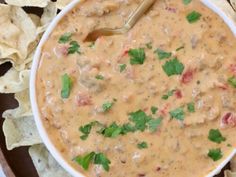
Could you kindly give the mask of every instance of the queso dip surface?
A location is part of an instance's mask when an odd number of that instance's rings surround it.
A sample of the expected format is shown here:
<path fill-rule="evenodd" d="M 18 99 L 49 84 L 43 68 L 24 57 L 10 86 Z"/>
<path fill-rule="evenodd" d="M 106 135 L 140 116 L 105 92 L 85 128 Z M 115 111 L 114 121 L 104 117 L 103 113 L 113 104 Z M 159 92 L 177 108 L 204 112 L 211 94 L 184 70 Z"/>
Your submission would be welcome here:
<path fill-rule="evenodd" d="M 41 59 L 37 74 L 37 99 L 44 125 L 52 141 L 63 156 L 72 166 L 86 176 L 105 177 L 204 177 L 232 152 L 236 145 L 236 116 L 235 112 L 236 100 L 236 40 L 230 30 L 220 18 L 197 0 L 190 2 L 179 0 L 174 1 L 164 0 L 157 0 L 154 5 L 127 34 L 113 36 L 101 37 L 93 43 L 82 41 L 90 31 L 103 27 L 117 28 L 123 25 L 131 12 L 137 7 L 141 0 L 88 0 L 80 3 L 61 20 L 42 49 Z"/>

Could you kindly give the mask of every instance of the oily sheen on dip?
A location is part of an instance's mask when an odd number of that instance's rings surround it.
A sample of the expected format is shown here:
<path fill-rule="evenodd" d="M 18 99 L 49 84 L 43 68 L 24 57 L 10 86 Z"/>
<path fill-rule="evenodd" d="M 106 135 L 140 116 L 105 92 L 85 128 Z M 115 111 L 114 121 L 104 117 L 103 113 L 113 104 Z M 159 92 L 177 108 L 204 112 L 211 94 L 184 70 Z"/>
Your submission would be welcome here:
<path fill-rule="evenodd" d="M 236 128 L 236 116 L 235 112 L 236 100 L 236 41 L 230 30 L 220 18 L 197 0 L 189 1 L 171 1 L 157 0 L 154 5 L 127 34 L 103 37 L 98 38 L 95 42 L 82 42 L 87 34 L 94 29 L 105 27 L 117 28 L 123 25 L 131 12 L 139 5 L 140 0 L 89 0 L 80 3 L 61 20 L 43 47 L 40 63 L 37 73 L 37 83 L 36 94 L 42 120 L 51 140 L 62 155 L 72 166 L 86 176 L 103 177 L 171 177 L 201 177 L 206 175 L 224 160 L 232 151 L 235 146 Z"/>

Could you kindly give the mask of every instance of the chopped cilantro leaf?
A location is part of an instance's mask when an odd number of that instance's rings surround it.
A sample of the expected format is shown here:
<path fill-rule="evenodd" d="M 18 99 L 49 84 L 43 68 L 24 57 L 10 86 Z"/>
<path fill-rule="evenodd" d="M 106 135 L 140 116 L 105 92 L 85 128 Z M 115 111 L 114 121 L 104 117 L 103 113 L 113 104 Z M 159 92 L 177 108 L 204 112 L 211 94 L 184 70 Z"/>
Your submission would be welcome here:
<path fill-rule="evenodd" d="M 177 75 L 181 75 L 184 69 L 184 65 L 176 58 L 175 58 L 171 60 L 166 62 L 162 67 L 163 69 L 167 75 L 168 76 Z"/>
<path fill-rule="evenodd" d="M 202 15 L 198 12 L 194 11 L 193 11 L 186 16 L 188 17 L 186 17 L 189 23 L 194 23 L 198 21 Z"/>
<path fill-rule="evenodd" d="M 236 77 L 234 76 L 233 76 L 228 79 L 228 83 L 235 88 L 236 88 Z"/>
<path fill-rule="evenodd" d="M 150 131 L 153 132 L 157 131 L 158 125 L 159 127 L 162 121 L 162 118 L 157 118 L 159 119 L 152 119 L 147 123 Z"/>
<path fill-rule="evenodd" d="M 208 153 L 208 157 L 210 157 L 213 161 L 217 161 L 223 157 L 222 152 L 220 148 L 216 148 L 218 149 L 210 149 Z"/>
<path fill-rule="evenodd" d="M 145 52 L 143 48 L 138 48 L 140 49 L 130 49 L 128 52 L 128 53 L 130 57 L 130 63 L 131 65 L 135 65 L 140 64 L 141 66 L 144 62 L 146 58 L 146 56 Z"/>
<path fill-rule="evenodd" d="M 66 53 L 70 54 L 74 54 L 76 53 L 80 54 L 81 53 L 80 50 L 80 46 L 77 41 L 71 41 L 70 43 L 70 47 L 68 48 L 68 52 Z"/>
<path fill-rule="evenodd" d="M 112 102 L 107 102 L 102 105 L 103 112 L 105 112 L 109 111 L 112 107 L 114 103 Z"/>
<path fill-rule="evenodd" d="M 58 42 L 62 44 L 64 44 L 70 41 L 72 36 L 72 33 L 65 33 L 60 37 Z"/>
<path fill-rule="evenodd" d="M 143 141 L 144 142 L 142 142 L 138 144 L 137 145 L 138 148 L 140 149 L 144 149 L 148 148 L 148 144 L 147 143 Z"/>
<path fill-rule="evenodd" d="M 124 135 L 130 132 L 135 132 L 136 130 L 136 128 L 132 125 L 129 123 L 127 123 L 123 125 L 122 128 L 122 134 Z"/>
<path fill-rule="evenodd" d="M 179 51 L 185 48 L 186 47 L 182 46 L 178 48 L 177 47 L 176 51 Z"/>
<path fill-rule="evenodd" d="M 146 125 L 149 120 L 150 122 L 151 118 L 152 117 L 147 116 L 146 113 L 141 110 L 139 110 L 135 112 L 129 114 L 130 116 L 130 121 L 134 122 L 135 126 L 136 129 L 142 131 L 142 132 L 146 129 L 147 125 Z"/>
<path fill-rule="evenodd" d="M 94 158 L 94 164 L 102 165 L 102 166 L 105 171 L 109 171 L 109 164 L 111 163 L 109 159 L 102 153 L 97 153 Z"/>
<path fill-rule="evenodd" d="M 195 107 L 194 102 L 190 102 L 192 103 L 188 103 L 187 106 L 188 111 L 192 113 L 195 112 Z"/>
<path fill-rule="evenodd" d="M 183 0 L 183 4 L 187 5 L 191 3 L 192 0 Z"/>
<path fill-rule="evenodd" d="M 222 136 L 221 131 L 220 133 L 219 129 L 211 129 L 209 132 L 208 139 L 214 142 L 219 144 L 224 141 L 226 140 L 226 138 Z"/>
<path fill-rule="evenodd" d="M 125 64 L 121 64 L 120 66 L 119 64 L 120 72 L 122 72 L 126 69 L 127 65 Z"/>
<path fill-rule="evenodd" d="M 114 122 L 115 123 L 113 123 L 108 127 L 102 129 L 104 130 L 100 133 L 102 134 L 106 137 L 114 138 L 121 134 L 122 132 L 122 128 L 119 126 Z"/>
<path fill-rule="evenodd" d="M 146 44 L 146 46 L 148 49 L 152 49 L 152 43 L 150 42 Z"/>
<path fill-rule="evenodd" d="M 62 83 L 61 96 L 63 98 L 68 98 L 70 94 L 72 86 L 72 80 L 68 74 L 64 74 L 61 78 L 62 79 Z"/>
<path fill-rule="evenodd" d="M 152 114 L 156 114 L 156 113 L 158 110 L 158 108 L 154 106 L 152 106 L 151 109 Z"/>
<path fill-rule="evenodd" d="M 160 61 L 161 60 L 166 59 L 166 58 L 170 58 L 172 54 L 171 52 L 165 52 L 164 50 L 157 48 L 159 49 L 157 49 L 153 52 L 156 53 Z"/>
<path fill-rule="evenodd" d="M 109 159 L 102 153 L 99 153 L 91 152 L 83 156 L 78 156 L 73 159 L 75 162 L 82 166 L 84 170 L 88 170 L 90 164 L 92 163 L 100 165 L 102 165 L 103 169 L 107 171 L 109 171 L 109 164 L 111 163 Z"/>
<path fill-rule="evenodd" d="M 88 170 L 90 163 L 93 161 L 96 154 L 95 152 L 92 152 L 88 154 L 83 156 L 78 156 L 74 158 L 75 163 L 76 162 L 83 167 L 84 170 Z"/>
<path fill-rule="evenodd" d="M 88 136 L 90 133 L 93 126 L 99 122 L 93 121 L 95 122 L 92 122 L 83 126 L 82 126 L 79 128 L 80 132 L 84 134 L 85 135 L 83 135 L 79 137 L 83 140 L 85 140 L 89 137 Z"/>
<path fill-rule="evenodd" d="M 174 96 L 173 95 L 175 91 L 176 90 L 170 90 L 172 91 L 168 91 L 167 94 L 163 95 L 162 98 L 163 100 L 167 100 L 170 96 Z"/>
<path fill-rule="evenodd" d="M 98 80 L 104 80 L 104 76 L 100 75 L 96 75 L 95 78 Z"/>
<path fill-rule="evenodd" d="M 183 121 L 185 116 L 185 114 L 183 110 L 183 108 L 178 108 L 176 109 L 169 112 L 169 113 L 172 119 L 175 118 L 175 119 Z"/>

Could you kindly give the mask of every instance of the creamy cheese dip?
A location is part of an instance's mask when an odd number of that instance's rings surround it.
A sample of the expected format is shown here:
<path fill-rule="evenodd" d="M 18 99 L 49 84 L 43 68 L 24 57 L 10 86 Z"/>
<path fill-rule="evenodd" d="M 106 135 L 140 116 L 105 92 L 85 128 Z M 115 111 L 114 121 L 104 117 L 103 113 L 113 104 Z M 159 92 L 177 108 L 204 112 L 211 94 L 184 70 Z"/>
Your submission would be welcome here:
<path fill-rule="evenodd" d="M 105 177 L 202 177 L 208 174 L 228 156 L 236 145 L 236 115 L 235 111 L 236 101 L 236 41 L 230 30 L 220 18 L 197 0 L 190 2 L 179 0 L 174 1 L 164 0 L 157 0 L 154 5 L 127 34 L 103 37 L 98 38 L 94 43 L 82 42 L 90 31 L 104 27 L 121 27 L 141 1 L 137 0 L 89 0 L 80 3 L 61 20 L 43 47 L 40 64 L 37 73 L 37 100 L 40 110 L 42 120 L 50 138 L 66 160 L 76 169 L 86 176 Z"/>

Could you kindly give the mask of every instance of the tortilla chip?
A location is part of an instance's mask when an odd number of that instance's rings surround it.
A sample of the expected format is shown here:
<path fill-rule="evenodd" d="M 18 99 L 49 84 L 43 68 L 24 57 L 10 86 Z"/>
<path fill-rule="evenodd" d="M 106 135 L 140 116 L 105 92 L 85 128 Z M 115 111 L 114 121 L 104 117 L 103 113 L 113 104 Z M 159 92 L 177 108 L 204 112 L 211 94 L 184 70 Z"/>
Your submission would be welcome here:
<path fill-rule="evenodd" d="M 35 166 L 37 171 L 39 175 L 39 177 L 71 177 L 54 159 L 47 150 L 45 146 L 42 144 L 38 145 L 35 145 L 29 148 L 29 153 Z"/>
<path fill-rule="evenodd" d="M 230 2 L 234 9 L 236 10 L 236 0 L 230 0 Z"/>
<path fill-rule="evenodd" d="M 50 0 L 6 0 L 4 1 L 10 5 L 18 6 L 22 7 L 27 6 L 42 7 L 48 6 L 47 5 Z"/>
<path fill-rule="evenodd" d="M 9 150 L 11 150 L 17 147 L 23 146 L 27 146 L 41 143 L 42 142 L 37 130 L 34 120 L 32 116 L 28 117 L 24 117 L 16 119 L 5 119 L 4 123 L 3 124 L 3 131 L 5 136 L 7 148 Z"/>
<path fill-rule="evenodd" d="M 57 7 L 58 9 L 62 9 L 71 2 L 73 1 L 71 0 L 57 0 L 56 4 L 57 2 Z"/>
<path fill-rule="evenodd" d="M 230 162 L 231 171 L 236 172 L 236 155 Z"/>
<path fill-rule="evenodd" d="M 29 80 L 30 70 L 17 71 L 16 69 L 12 67 L 4 76 L 0 77 L 0 93 L 15 93 L 20 92 L 28 88 L 29 86 Z"/>
<path fill-rule="evenodd" d="M 236 177 L 236 172 L 232 172 L 229 170 L 225 170 L 224 173 L 224 177 Z"/>
<path fill-rule="evenodd" d="M 38 15 L 32 14 L 28 14 L 31 19 L 37 27 L 41 25 L 40 18 Z"/>
<path fill-rule="evenodd" d="M 9 118 L 16 119 L 22 117 L 30 116 L 34 115 L 32 114 L 30 102 L 29 97 L 29 90 L 27 89 L 23 91 L 15 94 L 15 98 L 18 102 L 19 103 L 19 107 L 18 107 L 14 109 L 10 109 L 5 111 L 2 115 L 3 118 Z"/>
<path fill-rule="evenodd" d="M 13 65 L 18 65 L 22 64 L 27 57 L 28 53 L 32 52 L 36 45 L 30 45 L 37 40 L 37 35 L 36 31 L 37 27 L 30 17 L 22 8 L 0 4 L 0 64 L 6 62 L 6 61 L 10 61 L 15 64 Z"/>

